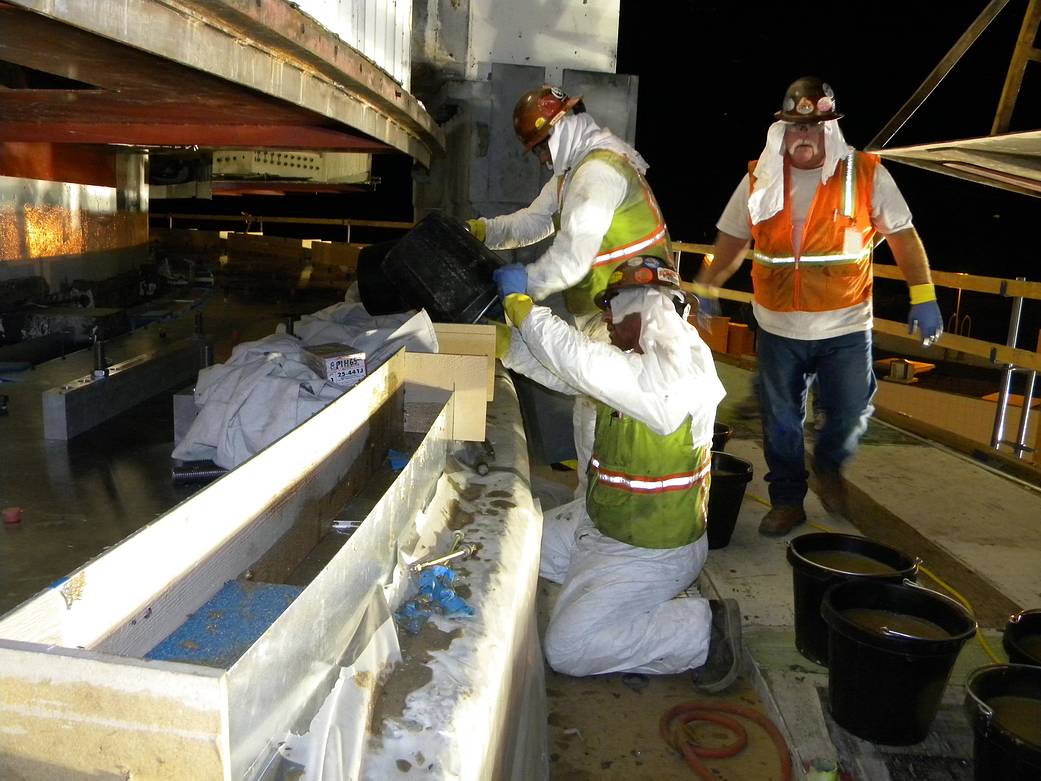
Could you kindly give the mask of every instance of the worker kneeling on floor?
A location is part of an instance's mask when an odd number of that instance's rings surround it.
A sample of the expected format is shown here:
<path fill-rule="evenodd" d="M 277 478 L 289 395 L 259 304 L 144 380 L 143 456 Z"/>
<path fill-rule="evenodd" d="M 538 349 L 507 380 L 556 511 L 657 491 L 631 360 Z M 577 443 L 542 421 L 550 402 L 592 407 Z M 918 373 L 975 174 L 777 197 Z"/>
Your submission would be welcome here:
<path fill-rule="evenodd" d="M 593 341 L 527 297 L 524 266 L 512 265 L 496 271 L 496 279 L 512 328 L 500 334 L 500 355 L 505 365 L 553 389 L 570 394 L 586 394 L 597 401 L 595 437 L 585 497 L 546 513 L 540 575 L 563 585 L 543 643 L 548 662 L 558 672 L 578 676 L 618 672 L 671 674 L 693 669 L 694 684 L 706 691 L 721 691 L 737 678 L 740 659 L 740 613 L 735 600 L 706 600 L 685 594 L 700 572 L 708 554 L 706 523 L 714 417 L 724 391 L 715 371 L 710 350 L 685 318 L 689 305 L 676 272 L 661 258 L 640 256 L 630 259 L 612 273 L 606 290 L 598 297 L 612 344 Z"/>

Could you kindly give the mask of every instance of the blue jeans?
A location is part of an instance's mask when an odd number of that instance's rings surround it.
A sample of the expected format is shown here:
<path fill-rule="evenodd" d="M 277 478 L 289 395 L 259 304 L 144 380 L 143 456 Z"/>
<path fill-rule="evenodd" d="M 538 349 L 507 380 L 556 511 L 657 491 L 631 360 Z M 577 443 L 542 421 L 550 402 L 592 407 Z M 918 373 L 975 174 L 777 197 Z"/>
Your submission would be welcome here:
<path fill-rule="evenodd" d="M 777 336 L 760 329 L 758 334 L 759 394 L 766 460 L 769 468 L 766 476 L 772 505 L 801 505 L 807 490 L 804 439 L 807 391 L 815 375 L 825 422 L 815 439 L 813 463 L 816 473 L 837 475 L 844 464 L 855 451 L 873 410 L 871 401 L 877 388 L 872 368 L 870 332 L 861 332 L 819 340 L 800 340 Z"/>

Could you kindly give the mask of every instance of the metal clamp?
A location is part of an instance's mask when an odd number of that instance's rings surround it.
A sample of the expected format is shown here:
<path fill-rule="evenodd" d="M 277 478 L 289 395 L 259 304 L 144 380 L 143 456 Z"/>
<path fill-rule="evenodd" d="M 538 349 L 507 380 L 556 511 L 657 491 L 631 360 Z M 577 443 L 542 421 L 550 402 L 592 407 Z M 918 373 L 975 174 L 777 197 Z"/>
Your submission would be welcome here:
<path fill-rule="evenodd" d="M 431 558 L 424 559 L 409 565 L 408 570 L 413 573 L 417 573 L 432 566 L 441 565 L 448 561 L 460 558 L 465 559 L 475 554 L 480 547 L 476 544 L 470 543 L 462 545 L 463 535 L 462 531 L 455 531 L 453 535 L 453 542 L 447 553 Z"/>

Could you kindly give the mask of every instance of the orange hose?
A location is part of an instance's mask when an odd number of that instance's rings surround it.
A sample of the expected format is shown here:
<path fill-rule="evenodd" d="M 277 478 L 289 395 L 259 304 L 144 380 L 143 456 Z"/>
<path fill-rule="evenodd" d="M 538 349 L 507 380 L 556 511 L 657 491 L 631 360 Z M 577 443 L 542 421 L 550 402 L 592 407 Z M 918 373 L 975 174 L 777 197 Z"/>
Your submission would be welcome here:
<path fill-rule="evenodd" d="M 746 747 L 748 739 L 746 729 L 738 722 L 723 713 L 730 713 L 756 723 L 768 733 L 777 749 L 781 765 L 781 781 L 792 781 L 792 765 L 789 751 L 785 740 L 771 720 L 755 709 L 723 702 L 692 701 L 675 706 L 665 713 L 660 720 L 660 731 L 663 738 L 673 749 L 682 754 L 693 771 L 704 781 L 716 781 L 716 777 L 704 763 L 701 758 L 725 758 L 734 756 Z M 697 722 L 712 722 L 730 730 L 735 736 L 734 741 L 722 747 L 710 748 L 701 746 L 694 741 L 691 725 Z"/>

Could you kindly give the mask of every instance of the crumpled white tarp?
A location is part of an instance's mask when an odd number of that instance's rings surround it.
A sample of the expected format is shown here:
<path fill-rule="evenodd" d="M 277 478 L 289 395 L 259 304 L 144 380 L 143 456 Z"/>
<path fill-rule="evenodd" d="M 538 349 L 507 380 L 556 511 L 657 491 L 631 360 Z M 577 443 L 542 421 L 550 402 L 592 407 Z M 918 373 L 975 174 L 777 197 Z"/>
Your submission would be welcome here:
<path fill-rule="evenodd" d="M 306 346 L 332 342 L 344 343 L 366 352 L 369 373 L 400 348 L 421 352 L 438 352 L 438 342 L 429 316 L 423 311 L 374 318 L 358 303 L 338 304 L 302 319 L 297 336 L 277 334 L 235 346 L 229 361 L 200 370 L 193 397 L 199 413 L 181 442 L 173 449 L 172 458 L 190 461 L 211 460 L 221 468 L 233 469 L 344 394 L 346 389 L 330 384 L 303 362 L 301 354 Z"/>

